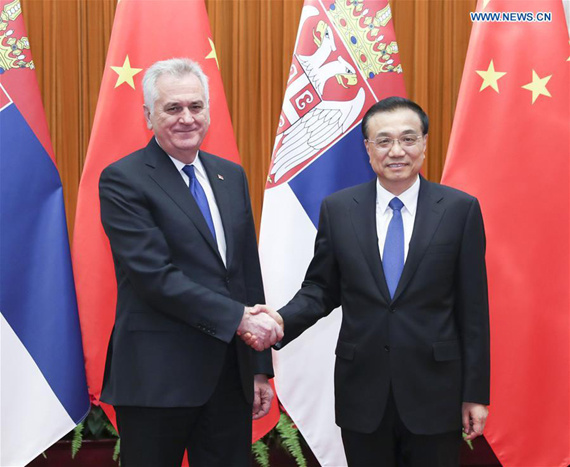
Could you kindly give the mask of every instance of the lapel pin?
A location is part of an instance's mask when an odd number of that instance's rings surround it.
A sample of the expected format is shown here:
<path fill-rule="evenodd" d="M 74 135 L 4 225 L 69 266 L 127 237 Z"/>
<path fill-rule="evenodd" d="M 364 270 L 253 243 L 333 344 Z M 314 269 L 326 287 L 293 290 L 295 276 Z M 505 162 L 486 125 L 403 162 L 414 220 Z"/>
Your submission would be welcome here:
<path fill-rule="evenodd" d="M 223 181 L 224 179 L 224 178 L 221 174 L 217 174 L 218 179 Z"/>

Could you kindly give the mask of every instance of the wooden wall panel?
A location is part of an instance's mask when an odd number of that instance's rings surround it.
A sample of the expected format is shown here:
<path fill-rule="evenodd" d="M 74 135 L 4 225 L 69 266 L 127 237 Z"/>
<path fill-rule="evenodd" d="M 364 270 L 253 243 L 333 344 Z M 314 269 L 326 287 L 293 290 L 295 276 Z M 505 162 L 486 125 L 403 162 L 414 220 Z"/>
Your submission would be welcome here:
<path fill-rule="evenodd" d="M 80 34 L 81 48 L 84 55 L 80 63 L 79 75 L 81 82 L 81 128 L 79 145 L 80 149 L 79 155 L 81 168 L 84 163 L 99 93 L 109 43 L 116 4 L 116 0 L 97 1 L 87 0 L 81 0 L 82 6 L 79 19 L 80 23 Z"/>
<path fill-rule="evenodd" d="M 248 174 L 256 223 L 259 224 L 265 181 L 303 2 L 299 0 L 206 0 L 214 40 L 242 163 Z M 21 0 L 55 153 L 63 184 L 69 225 L 72 231 L 80 176 L 84 161 L 101 81 L 117 0 Z M 431 120 L 427 163 L 424 171 L 428 178 L 437 181 L 441 175 L 455 108 L 471 26 L 468 12 L 474 10 L 477 0 L 391 0 L 396 36 L 398 40 L 408 96 L 424 107 Z"/>
<path fill-rule="evenodd" d="M 221 72 L 242 163 L 248 175 L 256 225 L 259 225 L 265 180 L 268 172 L 272 149 L 294 45 L 302 5 L 301 1 L 246 1 L 208 0 L 206 4 L 219 57 Z"/>
<path fill-rule="evenodd" d="M 21 0 L 22 7 L 39 85 L 42 96 L 53 147 L 64 190 L 65 205 L 69 230 L 72 233 L 79 184 L 104 66 L 116 3 L 116 0 Z"/>
<path fill-rule="evenodd" d="M 471 28 L 469 12 L 475 10 L 477 0 L 391 0 L 395 29 L 400 51 L 408 97 L 422 106 L 430 117 L 430 129 L 428 141 L 427 159 L 424 168 L 424 173 L 430 180 L 439 181 L 442 173 L 466 54 Z"/>

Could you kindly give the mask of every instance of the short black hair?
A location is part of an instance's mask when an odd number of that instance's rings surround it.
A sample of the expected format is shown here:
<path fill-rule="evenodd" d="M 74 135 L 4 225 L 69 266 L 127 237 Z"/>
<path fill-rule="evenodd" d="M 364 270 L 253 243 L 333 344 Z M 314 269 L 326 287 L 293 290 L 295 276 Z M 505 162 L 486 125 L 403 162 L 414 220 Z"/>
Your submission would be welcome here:
<path fill-rule="evenodd" d="M 368 138 L 367 132 L 368 122 L 375 114 L 386 112 L 391 112 L 400 109 L 409 109 L 415 112 L 420 119 L 422 126 L 422 131 L 424 136 L 428 134 L 429 126 L 429 120 L 427 115 L 418 104 L 406 98 L 394 96 L 379 101 L 370 107 L 364 116 L 362 122 L 361 127 L 364 138 Z"/>

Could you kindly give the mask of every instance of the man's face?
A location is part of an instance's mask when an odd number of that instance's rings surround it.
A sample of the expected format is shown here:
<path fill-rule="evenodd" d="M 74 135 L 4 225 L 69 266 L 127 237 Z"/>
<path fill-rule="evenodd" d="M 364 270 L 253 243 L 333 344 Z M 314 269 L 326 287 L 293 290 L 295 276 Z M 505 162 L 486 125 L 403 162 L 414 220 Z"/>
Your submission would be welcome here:
<path fill-rule="evenodd" d="M 208 130 L 210 121 L 209 110 L 203 87 L 198 78 L 193 73 L 180 78 L 165 74 L 157 78 L 156 85 L 158 94 L 152 113 L 146 106 L 144 107 L 148 128 L 153 131 L 160 145 L 169 155 L 186 163 L 192 162 Z"/>
<path fill-rule="evenodd" d="M 389 112 L 383 112 L 373 115 L 368 122 L 367 137 L 365 144 L 371 165 L 378 178 L 381 185 L 395 195 L 399 195 L 413 184 L 425 158 L 427 135 L 422 137 L 422 125 L 419 117 L 414 111 L 404 108 Z M 402 146 L 399 141 L 394 141 L 391 148 L 379 148 L 373 142 L 386 138 L 396 139 L 406 135 L 416 135 L 421 136 L 413 146 Z"/>

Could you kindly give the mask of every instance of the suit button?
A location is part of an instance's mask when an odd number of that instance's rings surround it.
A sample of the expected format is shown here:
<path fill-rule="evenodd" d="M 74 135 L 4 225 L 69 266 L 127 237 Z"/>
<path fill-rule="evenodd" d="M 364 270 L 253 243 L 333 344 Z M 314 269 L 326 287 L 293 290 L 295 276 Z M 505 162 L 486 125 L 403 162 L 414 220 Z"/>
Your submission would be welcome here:
<path fill-rule="evenodd" d="M 227 277 L 225 278 L 225 282 L 228 286 L 230 282 L 230 281 L 229 277 Z"/>
<path fill-rule="evenodd" d="M 385 345 L 384 348 L 384 349 L 386 352 L 390 352 L 390 347 L 389 345 Z"/>
<path fill-rule="evenodd" d="M 392 313 L 396 312 L 396 308 L 394 307 L 390 307 L 389 311 Z"/>

